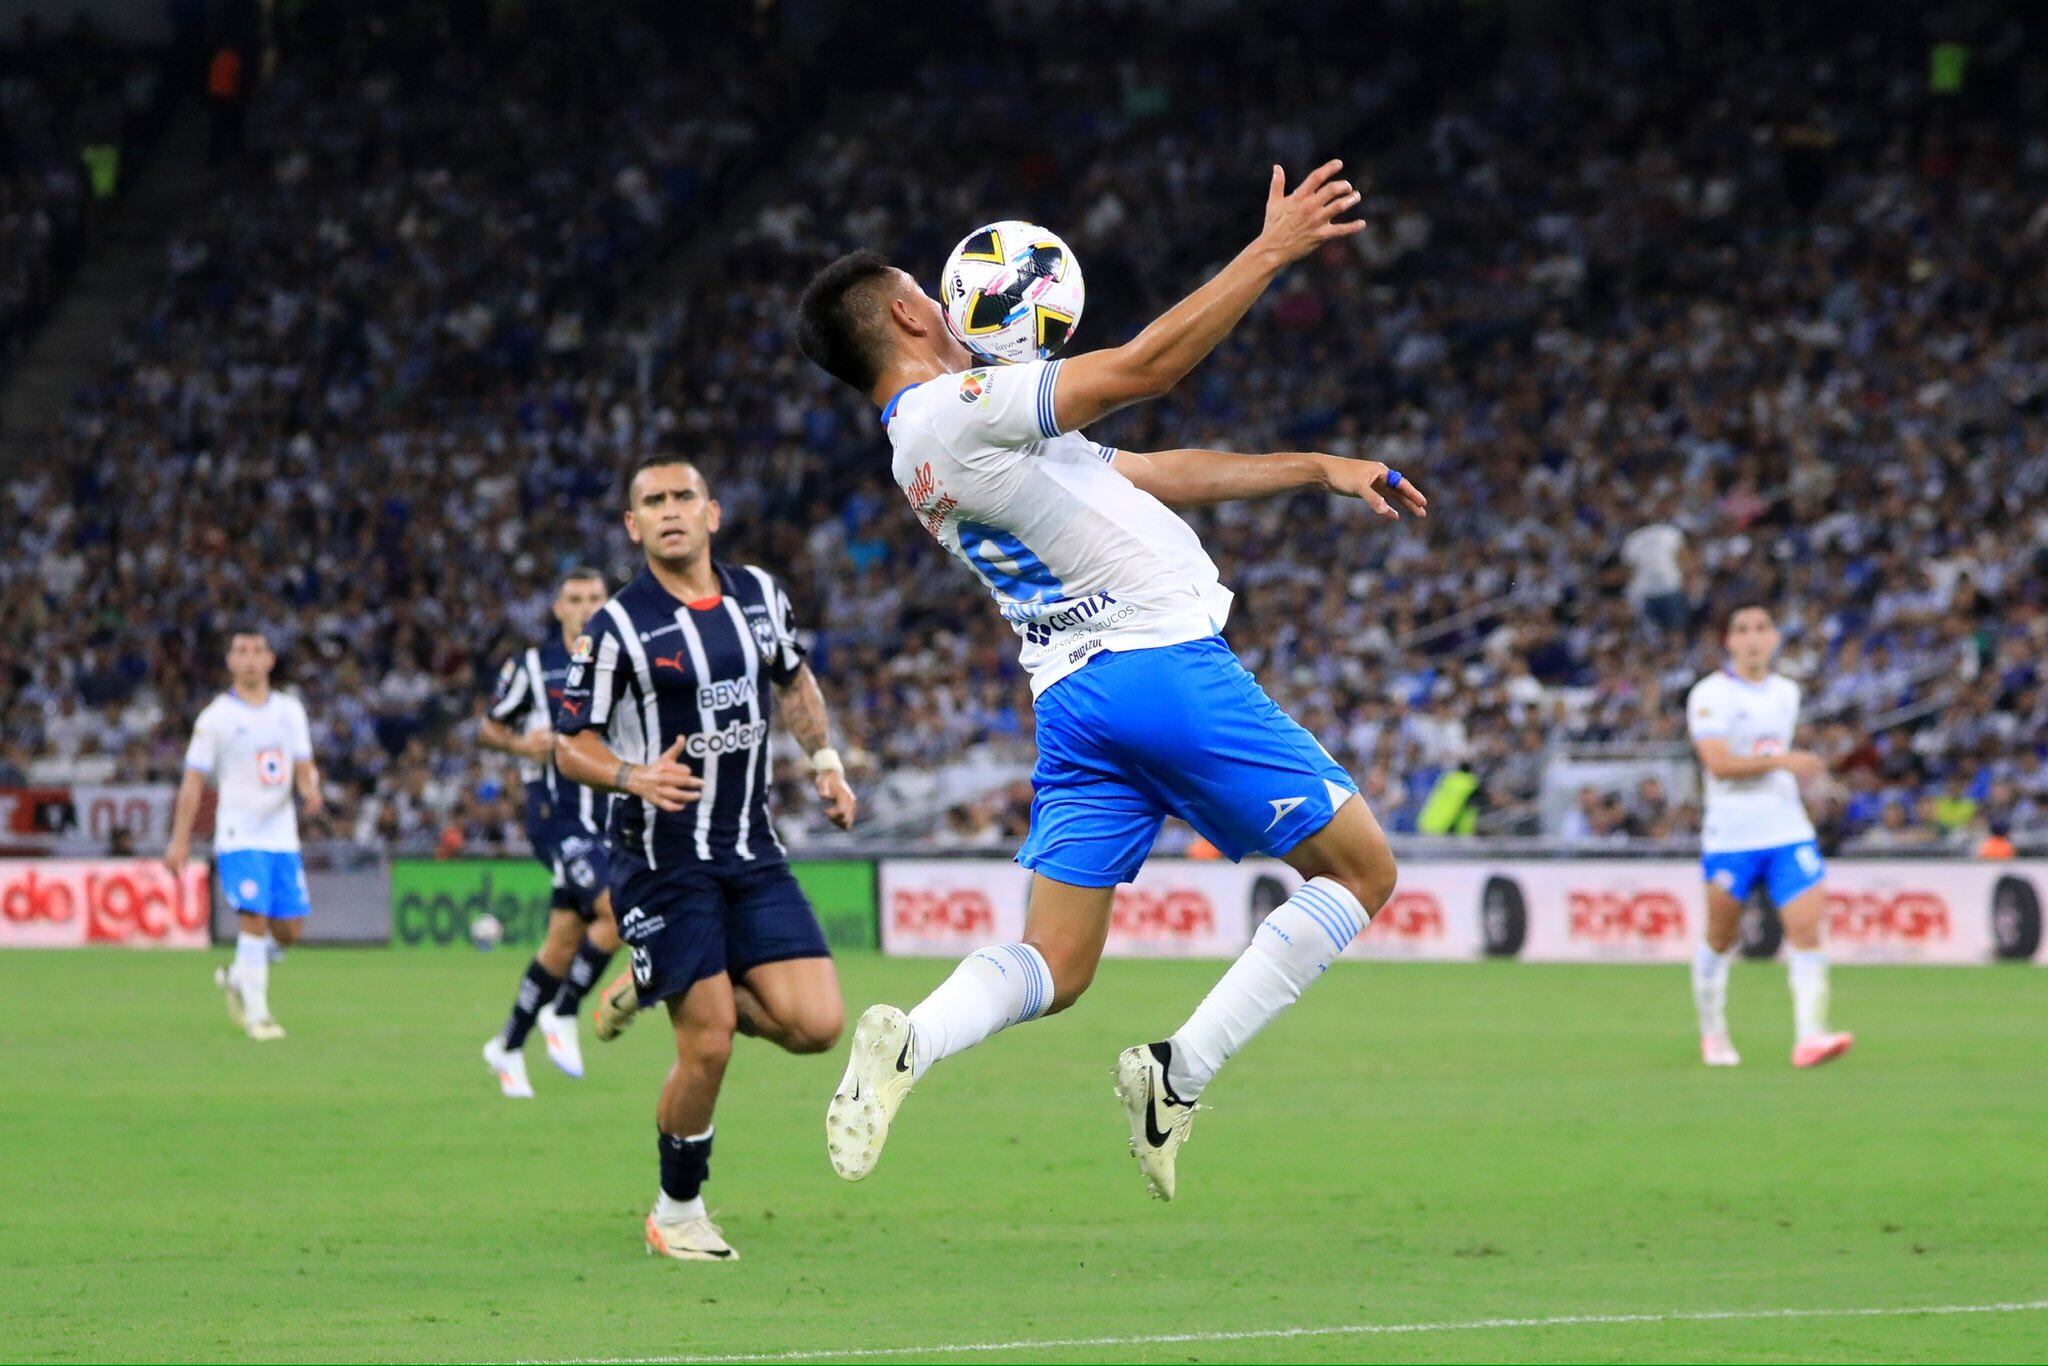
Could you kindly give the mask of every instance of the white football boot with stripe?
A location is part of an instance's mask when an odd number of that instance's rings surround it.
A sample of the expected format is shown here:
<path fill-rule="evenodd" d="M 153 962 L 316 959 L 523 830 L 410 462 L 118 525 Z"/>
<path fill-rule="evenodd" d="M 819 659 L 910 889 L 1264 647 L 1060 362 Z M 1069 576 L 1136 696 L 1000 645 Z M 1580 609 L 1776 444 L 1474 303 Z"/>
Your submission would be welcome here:
<path fill-rule="evenodd" d="M 648 1253 L 680 1260 L 715 1261 L 738 1261 L 740 1255 L 725 1241 L 721 1229 L 706 1216 L 700 1216 L 677 1223 L 660 1222 L 650 1213 L 644 1224 L 644 1240 Z"/>
<path fill-rule="evenodd" d="M 1176 1159 L 1179 1148 L 1186 1141 L 1198 1106 L 1193 1102 L 1181 1102 L 1173 1092 L 1166 1076 L 1167 1044 L 1159 1043 L 1128 1048 L 1118 1056 L 1115 1092 L 1124 1103 L 1131 1130 L 1130 1148 L 1154 1198 L 1172 1201 L 1176 1193 Z"/>
<path fill-rule="evenodd" d="M 528 1076 L 523 1052 L 509 1050 L 505 1047 L 501 1036 L 494 1035 L 483 1048 L 481 1056 L 499 1082 L 502 1095 L 507 1098 L 534 1098 L 535 1094 Z"/>
<path fill-rule="evenodd" d="M 848 1067 L 829 1106 L 826 1123 L 828 1155 L 836 1173 L 851 1182 L 865 1178 L 877 1164 L 895 1114 L 915 1083 L 914 1059 L 915 1039 L 905 1012 L 891 1005 L 873 1005 L 864 1012 L 855 1028 Z"/>

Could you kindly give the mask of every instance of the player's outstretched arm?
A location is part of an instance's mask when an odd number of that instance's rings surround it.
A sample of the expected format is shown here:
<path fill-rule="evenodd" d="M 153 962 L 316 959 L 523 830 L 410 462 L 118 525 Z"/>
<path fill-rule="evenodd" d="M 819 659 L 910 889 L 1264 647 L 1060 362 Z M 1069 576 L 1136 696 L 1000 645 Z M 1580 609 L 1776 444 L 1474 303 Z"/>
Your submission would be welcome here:
<path fill-rule="evenodd" d="M 1325 242 L 1355 234 L 1365 226 L 1362 221 L 1337 221 L 1361 199 L 1350 182 L 1335 178 L 1343 163 L 1333 159 L 1307 175 L 1291 194 L 1286 192 L 1283 168 L 1274 166 L 1261 234 L 1222 270 L 1124 345 L 1073 357 L 1061 363 L 1054 394 L 1054 413 L 1061 431 L 1072 431 L 1131 404 L 1163 395 L 1188 374 L 1233 328 L 1281 270 L 1313 252 Z"/>
<path fill-rule="evenodd" d="M 848 830 L 854 822 L 858 801 L 845 776 L 843 761 L 830 742 L 830 717 L 821 688 L 808 664 L 800 666 L 787 684 L 776 686 L 776 699 L 786 727 L 812 763 L 817 793 L 832 824 Z"/>
<path fill-rule="evenodd" d="M 572 781 L 597 790 L 624 793 L 650 803 L 663 812 L 674 812 L 699 799 L 703 786 L 702 778 L 677 759 L 687 737 L 678 736 L 655 762 L 639 765 L 621 760 L 593 731 L 581 731 L 556 737 L 555 751 L 558 770 Z"/>
<path fill-rule="evenodd" d="M 1404 509 L 1426 518 L 1429 501 L 1409 478 L 1390 471 L 1383 463 L 1310 452 L 1294 452 L 1254 455 L 1199 449 L 1181 449 L 1150 453 L 1118 451 L 1113 466 L 1136 486 L 1172 507 L 1185 508 L 1266 497 L 1306 488 L 1320 489 L 1361 500 L 1382 517 L 1398 518 Z"/>

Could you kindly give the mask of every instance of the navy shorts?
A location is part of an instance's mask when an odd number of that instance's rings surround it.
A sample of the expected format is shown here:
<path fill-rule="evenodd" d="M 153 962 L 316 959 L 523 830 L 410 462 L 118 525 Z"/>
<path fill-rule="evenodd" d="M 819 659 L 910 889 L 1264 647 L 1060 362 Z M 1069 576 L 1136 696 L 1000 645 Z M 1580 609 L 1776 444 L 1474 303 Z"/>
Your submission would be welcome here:
<path fill-rule="evenodd" d="M 678 996 L 704 978 L 727 972 L 736 979 L 755 967 L 782 960 L 830 956 L 830 950 L 811 905 L 786 863 L 779 861 L 710 865 L 691 863 L 650 868 L 638 857 L 621 849 L 612 860 L 612 898 L 621 938 L 629 949 L 636 989 L 643 1003 Z"/>
<path fill-rule="evenodd" d="M 610 880 L 610 856 L 603 837 L 574 820 L 554 822 L 530 833 L 536 857 L 552 874 L 551 910 L 571 910 L 587 923 L 595 921 L 597 899 L 607 890 Z"/>
<path fill-rule="evenodd" d="M 1177 645 L 1097 655 L 1078 671 L 1052 684 L 1036 702 L 1037 760 L 1030 832 L 1016 859 L 1023 866 L 1070 885 L 1101 887 L 1131 881 L 1142 865 L 1167 815 L 1178 815 L 1234 862 L 1253 852 L 1283 855 L 1327 824 L 1359 789 L 1312 735 L 1278 708 L 1218 636 Z"/>

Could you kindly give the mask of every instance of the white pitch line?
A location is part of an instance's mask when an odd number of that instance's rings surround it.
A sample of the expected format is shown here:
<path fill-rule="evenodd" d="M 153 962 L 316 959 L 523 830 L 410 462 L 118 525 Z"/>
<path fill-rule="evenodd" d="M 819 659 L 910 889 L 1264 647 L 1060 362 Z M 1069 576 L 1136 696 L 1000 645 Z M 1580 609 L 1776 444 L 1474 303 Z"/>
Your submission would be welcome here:
<path fill-rule="evenodd" d="M 1813 1318 L 1861 1318 L 2010 1313 L 2048 1311 L 2048 1299 L 2018 1302 L 1903 1307 L 1795 1308 L 1620 1314 L 1594 1314 L 1408 1323 L 1394 1323 L 1046 1339 L 831 1350 L 801 1350 L 743 1354 L 592 1358 L 524 1362 L 519 1366 L 680 1366 L 683 1362 L 711 1366 L 737 1366 L 741 1363 L 791 1362 L 1018 1351 L 1303 1339 L 1308 1338 L 1588 1326 L 1779 1320 Z"/>

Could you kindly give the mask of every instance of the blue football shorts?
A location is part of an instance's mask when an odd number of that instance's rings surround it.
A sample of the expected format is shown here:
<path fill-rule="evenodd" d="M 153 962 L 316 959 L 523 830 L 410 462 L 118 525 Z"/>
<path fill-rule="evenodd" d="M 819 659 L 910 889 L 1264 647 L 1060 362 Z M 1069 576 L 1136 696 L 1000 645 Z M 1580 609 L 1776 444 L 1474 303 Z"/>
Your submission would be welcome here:
<path fill-rule="evenodd" d="M 1030 831 L 1016 862 L 1056 880 L 1078 886 L 1112 886 L 1136 876 L 1168 815 L 1180 817 L 1233 861 L 1252 853 L 1283 855 L 1325 825 L 1359 789 L 1312 735 L 1277 707 L 1219 636 L 1171 646 L 1099 654 L 1076 672 L 1048 687 L 1036 702 L 1037 761 Z"/>
<path fill-rule="evenodd" d="M 237 850 L 219 853 L 216 857 L 216 874 L 226 901 L 237 912 L 281 920 L 302 917 L 309 913 L 310 905 L 302 858 L 298 851 Z"/>
<path fill-rule="evenodd" d="M 1825 866 L 1816 843 L 1811 840 L 1772 848 L 1705 854 L 1701 857 L 1704 879 L 1721 888 L 1737 900 L 1746 902 L 1755 886 L 1761 881 L 1773 905 L 1780 908 L 1821 882 L 1825 876 Z"/>

